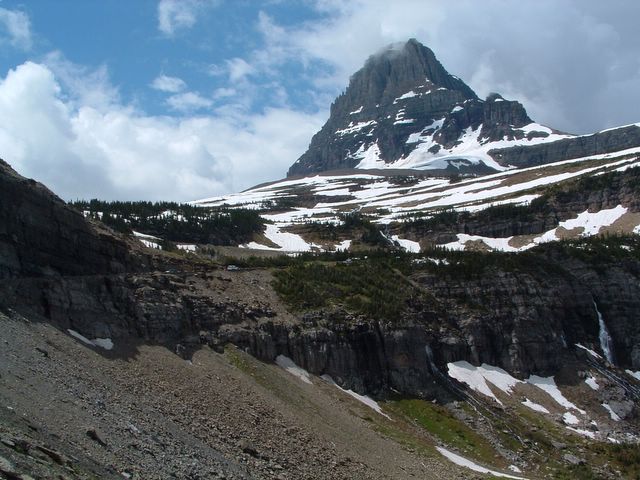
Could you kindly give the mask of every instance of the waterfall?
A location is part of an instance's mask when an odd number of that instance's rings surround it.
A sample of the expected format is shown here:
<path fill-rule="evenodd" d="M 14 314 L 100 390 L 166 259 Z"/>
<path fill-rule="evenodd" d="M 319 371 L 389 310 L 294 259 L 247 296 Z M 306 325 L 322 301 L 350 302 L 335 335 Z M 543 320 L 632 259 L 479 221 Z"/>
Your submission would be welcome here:
<path fill-rule="evenodd" d="M 601 313 L 598 308 L 596 303 L 594 299 L 594 306 L 598 317 L 599 325 L 599 339 L 601 348 L 604 354 L 606 359 L 610 364 L 615 365 L 613 349 L 613 341 L 605 323 L 603 317 Z"/>

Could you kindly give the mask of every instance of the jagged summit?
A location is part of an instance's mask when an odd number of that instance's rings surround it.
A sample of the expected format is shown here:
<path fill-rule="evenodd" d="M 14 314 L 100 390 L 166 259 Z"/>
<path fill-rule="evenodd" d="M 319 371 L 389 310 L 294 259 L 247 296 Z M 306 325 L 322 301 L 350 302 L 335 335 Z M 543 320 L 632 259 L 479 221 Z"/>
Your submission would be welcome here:
<path fill-rule="evenodd" d="M 339 111 L 342 106 L 347 108 L 363 106 L 374 107 L 378 104 L 390 102 L 405 93 L 415 88 L 424 88 L 428 85 L 459 91 L 465 98 L 472 99 L 477 98 L 476 94 L 463 82 L 447 72 L 431 50 L 413 38 L 406 42 L 391 44 L 368 58 L 363 68 L 352 76 L 347 91 L 336 100 L 333 107 Z"/>

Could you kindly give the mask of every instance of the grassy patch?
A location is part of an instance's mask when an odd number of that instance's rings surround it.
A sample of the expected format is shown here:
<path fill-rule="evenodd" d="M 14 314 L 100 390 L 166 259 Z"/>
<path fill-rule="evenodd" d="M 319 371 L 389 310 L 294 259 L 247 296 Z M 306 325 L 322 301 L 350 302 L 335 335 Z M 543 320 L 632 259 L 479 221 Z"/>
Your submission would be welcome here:
<path fill-rule="evenodd" d="M 397 414 L 402 415 L 446 444 L 456 448 L 468 456 L 484 463 L 491 464 L 495 463 L 497 453 L 488 441 L 452 415 L 445 407 L 418 399 L 403 399 L 390 402 L 390 410 Z"/>

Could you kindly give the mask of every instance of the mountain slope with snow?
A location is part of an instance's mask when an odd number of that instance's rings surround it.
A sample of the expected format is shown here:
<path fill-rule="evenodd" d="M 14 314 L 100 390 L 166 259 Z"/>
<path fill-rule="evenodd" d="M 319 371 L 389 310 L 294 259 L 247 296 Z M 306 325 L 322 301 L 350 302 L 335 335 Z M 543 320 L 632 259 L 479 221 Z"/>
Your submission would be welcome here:
<path fill-rule="evenodd" d="M 530 166 L 593 155 L 610 153 L 640 146 L 640 126 L 632 125 L 584 136 L 575 136 L 557 131 L 532 121 L 520 103 L 507 100 L 495 93 L 482 100 L 460 79 L 448 73 L 429 48 L 412 39 L 405 43 L 394 44 L 371 56 L 360 70 L 353 75 L 347 88 L 332 104 L 330 117 L 320 131 L 314 136 L 308 149 L 290 168 L 288 176 L 306 175 L 337 169 L 414 169 L 458 173 L 491 173 L 515 167 Z"/>
<path fill-rule="evenodd" d="M 527 233 L 535 234 L 514 239 L 514 235 L 503 236 L 471 235 L 463 230 L 459 234 L 434 240 L 432 235 L 415 229 L 416 219 L 426 220 L 447 211 L 470 214 L 501 206 L 525 206 L 544 196 L 549 190 L 560 189 L 584 179 L 627 175 L 640 165 L 640 147 L 613 154 L 599 155 L 521 169 L 516 169 L 455 182 L 451 178 L 414 175 L 391 175 L 381 171 L 366 173 L 351 172 L 338 175 L 318 175 L 297 179 L 289 179 L 257 187 L 238 194 L 195 201 L 194 205 L 256 208 L 270 225 L 265 236 L 273 242 L 271 247 L 254 243 L 246 246 L 288 251 L 330 250 L 344 248 L 344 242 L 357 239 L 346 234 L 330 243 L 299 239 L 293 242 L 277 236 L 286 231 L 297 236 L 312 224 L 339 226 L 344 223 L 344 216 L 356 212 L 367 217 L 388 238 L 395 234 L 398 239 L 424 243 L 426 237 L 430 237 L 429 243 L 452 249 L 463 249 L 478 242 L 488 249 L 508 251 L 522 251 L 544 242 L 572 237 L 566 232 L 584 236 L 598 234 L 615 224 L 617 232 L 630 233 L 640 225 L 640 212 L 637 193 L 625 193 L 612 204 L 583 199 L 582 203 L 568 206 L 555 205 L 556 215 L 551 221 Z"/>

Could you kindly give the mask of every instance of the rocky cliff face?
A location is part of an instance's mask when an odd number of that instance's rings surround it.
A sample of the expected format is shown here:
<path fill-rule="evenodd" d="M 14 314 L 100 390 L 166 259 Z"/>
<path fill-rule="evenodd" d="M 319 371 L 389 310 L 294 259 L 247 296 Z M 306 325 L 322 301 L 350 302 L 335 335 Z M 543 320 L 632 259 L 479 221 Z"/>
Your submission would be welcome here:
<path fill-rule="evenodd" d="M 248 328 L 242 324 L 221 329 L 214 334 L 220 342 L 229 341 L 246 348 L 258 358 L 271 362 L 279 354 L 290 356 L 299 365 L 317 375 L 328 374 L 352 390 L 382 393 L 391 389 L 408 394 L 429 397 L 442 394 L 442 375 L 448 362 L 464 360 L 476 365 L 483 363 L 498 366 L 521 378 L 534 374 L 553 375 L 582 353 L 574 344 L 590 345 L 598 351 L 598 318 L 594 305 L 596 301 L 610 329 L 619 365 L 637 369 L 640 365 L 640 328 L 635 321 L 636 312 L 640 311 L 640 262 L 621 262 L 596 269 L 578 260 L 552 260 L 556 253 L 550 252 L 548 257 L 531 258 L 531 264 L 547 265 L 543 268 L 488 267 L 480 274 L 449 274 L 416 271 L 412 280 L 428 294 L 429 304 L 419 305 L 418 312 L 394 321 L 380 321 L 339 311 L 317 313 L 303 316 L 300 324 L 286 326 L 270 321 Z"/>
<path fill-rule="evenodd" d="M 594 134 L 559 140 L 554 142 L 532 145 L 515 146 L 509 148 L 492 150 L 488 152 L 495 160 L 504 165 L 510 165 L 520 168 L 546 164 L 563 160 L 623 151 L 629 149 L 640 147 L 640 125 L 630 125 L 600 132 Z"/>
<path fill-rule="evenodd" d="M 91 226 L 80 213 L 70 208 L 43 185 L 20 176 L 6 163 L 0 159 L 0 280 L 22 277 L 42 277 L 60 275 L 85 275 L 123 272 L 136 267 L 136 260 L 125 242 L 98 226 Z"/>

